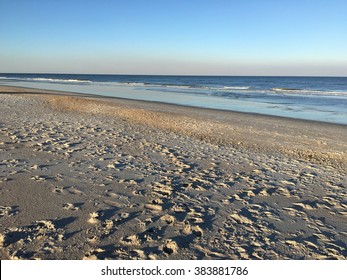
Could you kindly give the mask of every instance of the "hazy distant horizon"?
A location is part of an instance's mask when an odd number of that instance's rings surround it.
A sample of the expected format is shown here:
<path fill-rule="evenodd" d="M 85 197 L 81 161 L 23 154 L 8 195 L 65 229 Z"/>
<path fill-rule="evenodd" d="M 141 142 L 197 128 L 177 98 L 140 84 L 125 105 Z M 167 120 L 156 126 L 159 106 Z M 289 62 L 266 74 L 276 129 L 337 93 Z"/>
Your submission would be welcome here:
<path fill-rule="evenodd" d="M 107 76 L 108 75 L 113 76 L 111 75 L 120 76 L 185 76 L 190 77 L 188 76 L 195 77 L 193 76 L 201 77 L 205 77 L 203 76 L 210 77 L 308 77 L 320 77 L 325 78 L 323 77 L 332 78 L 347 78 L 347 75 L 343 76 L 313 75 L 309 76 L 301 75 L 213 75 L 203 74 L 199 75 L 195 74 L 142 74 L 137 73 L 133 74 L 123 73 L 72 73 L 56 72 L 58 73 L 50 72 L 11 72 L 13 73 L 0 72 L 0 75 L 17 74 L 28 74 L 51 75 L 103 75 Z"/>

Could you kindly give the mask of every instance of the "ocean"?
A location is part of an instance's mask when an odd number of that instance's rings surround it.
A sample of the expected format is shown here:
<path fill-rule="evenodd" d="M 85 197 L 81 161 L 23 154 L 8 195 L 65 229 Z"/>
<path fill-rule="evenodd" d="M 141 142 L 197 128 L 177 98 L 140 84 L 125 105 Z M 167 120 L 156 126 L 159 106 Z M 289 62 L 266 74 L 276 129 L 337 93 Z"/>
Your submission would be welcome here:
<path fill-rule="evenodd" d="M 280 77 L 214 76 L 189 76 L 111 75 L 71 74 L 17 74 L 5 73 L 0 75 L 0 84 L 36 88 L 67 91 L 133 99 L 168 103 L 189 106 L 254 113 L 334 123 L 347 125 L 347 77 Z"/>

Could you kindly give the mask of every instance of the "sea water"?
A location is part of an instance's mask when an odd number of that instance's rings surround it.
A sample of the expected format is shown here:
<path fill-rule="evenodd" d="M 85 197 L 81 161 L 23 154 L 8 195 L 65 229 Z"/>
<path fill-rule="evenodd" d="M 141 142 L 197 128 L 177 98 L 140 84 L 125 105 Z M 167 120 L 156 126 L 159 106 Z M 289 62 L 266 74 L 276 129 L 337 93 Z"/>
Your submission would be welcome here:
<path fill-rule="evenodd" d="M 0 74 L 0 84 L 36 88 L 66 91 L 132 99 L 170 103 L 174 104 L 224 110 L 256 113 L 302 119 L 343 124 L 347 125 L 347 77 L 284 77 L 206 76 L 167 76 L 135 75 L 101 75 L 79 74 L 8 74 Z"/>

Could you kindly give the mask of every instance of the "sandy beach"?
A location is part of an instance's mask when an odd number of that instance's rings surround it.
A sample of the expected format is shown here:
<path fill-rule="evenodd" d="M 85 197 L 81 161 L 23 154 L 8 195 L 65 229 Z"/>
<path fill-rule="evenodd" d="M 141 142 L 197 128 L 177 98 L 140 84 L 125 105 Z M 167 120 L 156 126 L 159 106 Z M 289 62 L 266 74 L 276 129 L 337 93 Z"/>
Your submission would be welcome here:
<path fill-rule="evenodd" d="M 214 110 L 62 92 L 0 86 L 0 259 L 256 259 L 347 259 L 347 126 L 341 125 L 252 114 Z"/>

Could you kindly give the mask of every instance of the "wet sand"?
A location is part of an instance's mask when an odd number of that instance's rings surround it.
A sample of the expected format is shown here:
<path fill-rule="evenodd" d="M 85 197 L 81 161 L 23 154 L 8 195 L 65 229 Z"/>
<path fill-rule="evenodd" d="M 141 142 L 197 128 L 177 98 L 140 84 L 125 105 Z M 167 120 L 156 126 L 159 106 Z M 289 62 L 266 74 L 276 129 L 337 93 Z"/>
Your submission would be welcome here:
<path fill-rule="evenodd" d="M 347 259 L 347 126 L 258 115 L 187 107 L 164 104 L 69 93 L 0 86 L 0 259 Z"/>

